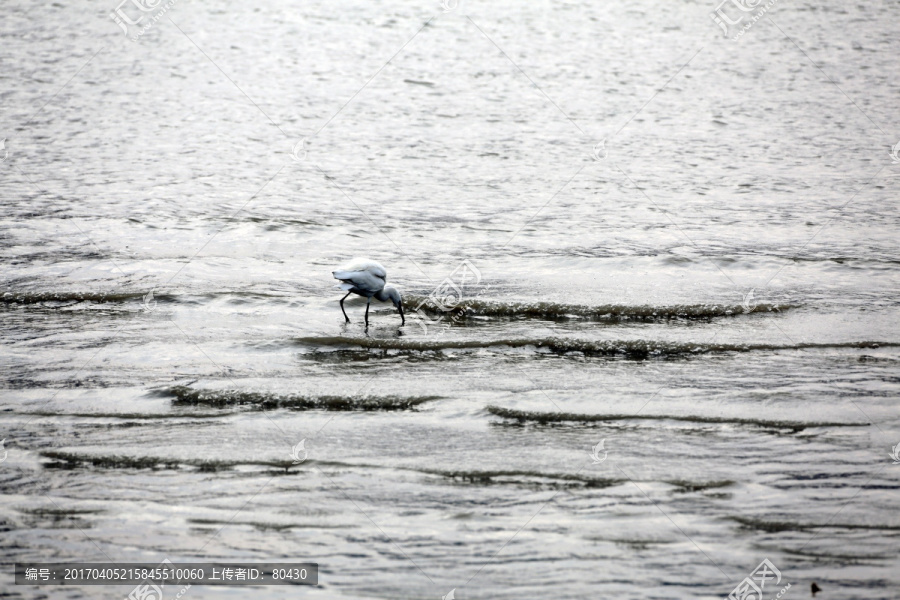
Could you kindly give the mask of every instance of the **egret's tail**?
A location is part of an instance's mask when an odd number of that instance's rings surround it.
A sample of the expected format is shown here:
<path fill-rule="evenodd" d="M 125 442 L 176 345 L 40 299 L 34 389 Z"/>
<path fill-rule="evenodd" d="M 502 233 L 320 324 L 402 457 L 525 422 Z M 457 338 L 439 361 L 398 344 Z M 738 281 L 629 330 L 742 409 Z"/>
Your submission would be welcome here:
<path fill-rule="evenodd" d="M 359 272 L 355 271 L 337 270 L 332 272 L 335 279 L 342 280 L 352 279 L 353 276 Z"/>

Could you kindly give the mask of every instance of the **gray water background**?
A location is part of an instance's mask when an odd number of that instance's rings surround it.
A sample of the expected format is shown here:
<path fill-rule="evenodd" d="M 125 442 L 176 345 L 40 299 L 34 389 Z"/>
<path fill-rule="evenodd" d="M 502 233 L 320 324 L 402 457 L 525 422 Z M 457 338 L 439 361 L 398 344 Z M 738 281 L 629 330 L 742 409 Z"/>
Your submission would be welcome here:
<path fill-rule="evenodd" d="M 2 317 L 0 430 L 8 457 L 0 464 L 0 588 L 7 597 L 121 598 L 131 587 L 32 588 L 12 585 L 15 561 L 297 560 L 319 562 L 321 588 L 190 588 L 189 597 L 439 598 L 454 590 L 456 598 L 723 598 L 766 557 L 780 569 L 788 598 L 805 598 L 813 580 L 832 598 L 898 598 L 900 469 L 888 454 L 900 442 L 897 165 L 900 3 L 778 2 L 736 41 L 722 35 L 708 2 L 497 2 L 423 3 L 177 2 L 134 42 L 109 16 L 115 4 L 6 2 L 0 10 L 0 240 Z M 355 255 L 380 260 L 406 299 L 407 326 L 389 305 L 373 306 L 369 331 L 362 329 L 363 302 L 347 301 L 351 323 L 344 326 L 330 270 Z M 463 317 L 436 310 L 428 295 L 459 280 L 461 264 L 479 275 L 461 286 Z M 303 439 L 307 459 L 294 466 L 291 451 Z M 411 318 L 418 305 L 432 325 Z"/>

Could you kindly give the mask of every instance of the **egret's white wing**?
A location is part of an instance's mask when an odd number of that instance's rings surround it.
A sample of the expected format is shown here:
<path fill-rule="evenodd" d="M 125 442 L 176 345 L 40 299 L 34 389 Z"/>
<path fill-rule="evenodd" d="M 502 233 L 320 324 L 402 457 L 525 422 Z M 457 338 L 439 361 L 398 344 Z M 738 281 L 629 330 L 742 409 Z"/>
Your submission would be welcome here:
<path fill-rule="evenodd" d="M 343 287 L 348 284 L 360 290 L 374 293 L 384 288 L 385 284 L 385 280 L 368 271 L 333 271 L 334 277 L 342 282 L 340 287 L 349 291 L 349 288 Z"/>
<path fill-rule="evenodd" d="M 386 269 L 379 263 L 370 259 L 356 258 L 338 268 L 334 273 L 337 278 L 337 273 L 344 272 L 366 271 L 386 281 Z"/>
<path fill-rule="evenodd" d="M 342 282 L 341 288 L 349 291 L 350 287 L 343 287 L 348 284 L 364 292 L 374 293 L 383 289 L 386 281 L 386 271 L 382 265 L 375 261 L 357 258 L 344 265 L 337 270 L 333 271 L 333 276 Z"/>

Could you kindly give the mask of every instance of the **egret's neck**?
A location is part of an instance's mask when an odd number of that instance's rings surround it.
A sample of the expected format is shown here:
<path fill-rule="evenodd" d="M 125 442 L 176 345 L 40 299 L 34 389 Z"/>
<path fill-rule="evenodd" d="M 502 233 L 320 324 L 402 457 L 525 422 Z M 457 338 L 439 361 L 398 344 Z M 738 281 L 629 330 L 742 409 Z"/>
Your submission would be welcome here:
<path fill-rule="evenodd" d="M 391 301 L 394 305 L 398 305 L 400 302 L 400 296 L 396 289 L 391 287 L 386 287 L 375 293 L 374 297 L 378 300 L 383 302 L 387 301 Z"/>

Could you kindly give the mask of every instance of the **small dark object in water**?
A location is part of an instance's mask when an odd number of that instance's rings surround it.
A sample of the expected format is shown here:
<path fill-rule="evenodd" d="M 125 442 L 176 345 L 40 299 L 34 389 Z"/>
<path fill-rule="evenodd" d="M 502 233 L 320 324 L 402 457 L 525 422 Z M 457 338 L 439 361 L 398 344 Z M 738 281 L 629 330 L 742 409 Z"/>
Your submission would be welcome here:
<path fill-rule="evenodd" d="M 816 593 L 822 590 L 821 589 L 814 581 L 811 585 L 811 591 L 812 597 L 815 597 Z"/>

